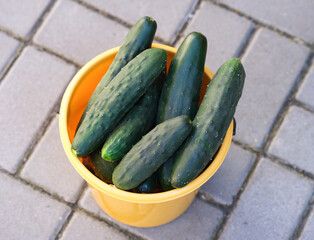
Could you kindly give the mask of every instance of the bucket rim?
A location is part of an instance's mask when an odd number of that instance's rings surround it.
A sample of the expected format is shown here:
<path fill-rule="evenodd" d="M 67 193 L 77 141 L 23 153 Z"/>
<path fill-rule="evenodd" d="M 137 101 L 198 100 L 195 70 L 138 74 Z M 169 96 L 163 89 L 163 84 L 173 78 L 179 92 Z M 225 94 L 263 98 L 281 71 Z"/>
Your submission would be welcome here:
<path fill-rule="evenodd" d="M 59 129 L 62 145 L 67 156 L 73 166 L 76 170 L 87 182 L 90 185 L 94 188 L 103 193 L 127 202 L 144 203 L 161 203 L 179 198 L 198 190 L 203 184 L 209 180 L 218 169 L 224 160 L 230 147 L 233 133 L 233 119 L 230 124 L 223 141 L 214 158 L 208 167 L 196 178 L 184 187 L 163 192 L 146 194 L 142 193 L 135 193 L 122 190 L 119 189 L 110 184 L 104 182 L 98 178 L 85 167 L 79 158 L 75 157 L 71 150 L 71 144 L 67 128 L 67 120 L 69 103 L 75 91 L 75 89 L 81 78 L 103 59 L 118 52 L 119 47 L 115 47 L 100 54 L 88 62 L 78 71 L 69 84 L 62 98 L 59 116 Z M 160 48 L 172 53 L 175 54 L 178 49 L 162 44 L 157 44 L 153 43 L 151 48 Z M 205 65 L 204 72 L 211 80 L 214 75 L 209 68 L 208 69 Z"/>

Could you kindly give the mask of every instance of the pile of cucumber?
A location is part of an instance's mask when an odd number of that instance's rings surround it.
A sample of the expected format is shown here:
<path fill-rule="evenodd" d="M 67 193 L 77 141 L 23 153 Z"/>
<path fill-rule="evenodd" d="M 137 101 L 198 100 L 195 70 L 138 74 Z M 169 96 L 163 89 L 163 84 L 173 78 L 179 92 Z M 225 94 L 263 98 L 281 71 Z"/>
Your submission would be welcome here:
<path fill-rule="evenodd" d="M 181 44 L 170 65 L 166 74 L 167 53 L 164 49 L 150 48 L 158 25 L 151 17 L 143 17 L 131 28 L 109 69 L 102 78 L 90 99 L 78 125 L 72 145 L 72 151 L 75 156 L 83 158 L 83 164 L 99 178 L 107 183 L 112 183 L 119 189 L 142 193 L 150 193 L 169 190 L 184 187 L 198 176 L 210 163 L 221 144 L 234 115 L 237 104 L 241 96 L 245 77 L 245 71 L 239 59 L 235 58 L 229 60 L 220 67 L 207 87 L 206 93 L 200 106 L 198 106 L 206 56 L 207 44 L 206 37 L 197 32 L 190 33 Z"/>

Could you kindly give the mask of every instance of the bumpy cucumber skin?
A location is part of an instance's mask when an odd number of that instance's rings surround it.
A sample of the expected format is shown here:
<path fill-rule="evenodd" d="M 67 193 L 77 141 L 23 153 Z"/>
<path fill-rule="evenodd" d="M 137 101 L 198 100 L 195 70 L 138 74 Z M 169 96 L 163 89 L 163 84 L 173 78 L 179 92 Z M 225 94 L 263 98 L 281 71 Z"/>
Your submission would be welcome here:
<path fill-rule="evenodd" d="M 206 166 L 212 159 L 222 142 L 235 112 L 237 104 L 241 96 L 243 88 L 245 76 L 245 71 L 239 59 L 235 58 L 227 61 L 220 67 L 208 86 L 207 91 L 193 122 L 193 129 L 191 134 L 180 148 L 176 154 L 173 169 L 171 175 L 171 183 L 173 187 L 178 188 L 184 187 L 186 185 L 199 175 Z"/>
<path fill-rule="evenodd" d="M 108 162 L 102 159 L 100 149 L 98 149 L 96 150 L 88 156 L 88 160 L 90 163 L 92 169 L 97 177 L 103 181 L 107 183 L 112 183 L 112 174 L 114 170 L 114 169 L 118 164 L 119 163 L 118 161 L 114 162 Z"/>
<path fill-rule="evenodd" d="M 158 106 L 158 102 L 160 93 L 159 83 L 155 82 L 147 91 L 144 95 L 139 101 L 125 116 L 114 130 L 108 137 L 105 142 L 102 148 L 101 154 L 103 159 L 107 161 L 119 161 L 140 139 L 144 135 L 152 129 L 156 122 L 156 114 Z M 164 78 L 164 74 L 162 74 L 155 80 L 159 82 L 163 79 L 158 78 Z"/>
<path fill-rule="evenodd" d="M 190 119 L 186 116 L 180 116 L 166 121 L 158 125 L 141 139 L 123 158 L 113 172 L 113 182 L 116 187 L 124 190 L 128 190 L 136 187 L 155 172 L 179 147 L 183 142 L 191 131 L 192 127 Z"/>
<path fill-rule="evenodd" d="M 85 117 L 87 112 L 91 107 L 95 101 L 97 97 L 103 89 L 103 88 L 107 86 L 123 67 L 131 60 L 140 53 L 146 49 L 150 48 L 156 31 L 157 25 L 156 21 L 150 17 L 146 16 L 138 20 L 136 24 L 131 28 L 124 40 L 114 60 L 106 73 L 102 78 L 92 95 L 80 120 L 78 128 Z"/>
<path fill-rule="evenodd" d="M 200 94 L 200 89 L 204 72 L 204 68 L 207 48 L 207 39 L 201 33 L 191 32 L 184 40 L 180 46 L 171 63 L 162 92 L 160 97 L 157 118 L 157 124 L 169 119 L 182 115 L 187 115 L 193 120 L 197 111 Z"/>
<path fill-rule="evenodd" d="M 143 193 L 153 193 L 157 185 L 157 175 L 158 177 L 157 171 L 156 171 L 136 188 L 136 192 Z"/>
<path fill-rule="evenodd" d="M 99 95 L 90 110 L 89 110 L 77 132 L 72 143 L 72 151 L 75 156 L 80 157 L 85 157 L 103 144 L 108 135 L 113 128 L 148 89 L 149 87 L 159 75 L 165 67 L 167 59 L 166 51 L 161 49 L 147 49 L 138 55 L 125 66 Z"/>
<path fill-rule="evenodd" d="M 161 94 L 157 117 L 157 124 L 162 122 L 168 119 L 182 115 L 187 115 L 193 120 L 197 111 L 200 94 L 200 89 L 203 77 L 207 46 L 207 40 L 205 36 L 197 32 L 191 32 L 184 40 L 180 46 L 171 63 L 163 89 Z M 173 160 L 168 161 L 161 166 L 159 173 L 159 180 L 161 185 L 164 190 L 168 190 L 173 189 L 170 180 L 170 175 L 172 168 L 172 164 Z"/>

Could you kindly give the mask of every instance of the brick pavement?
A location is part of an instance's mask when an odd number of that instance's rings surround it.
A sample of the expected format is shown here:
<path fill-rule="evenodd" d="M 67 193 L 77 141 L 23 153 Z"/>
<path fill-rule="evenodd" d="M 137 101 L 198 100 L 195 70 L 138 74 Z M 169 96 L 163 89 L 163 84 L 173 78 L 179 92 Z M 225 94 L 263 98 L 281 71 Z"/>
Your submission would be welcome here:
<path fill-rule="evenodd" d="M 127 1 L 94 1 L 86 0 L 4 1 L 0 0 L 0 130 L 2 134 L 0 148 L 1 152 L 0 163 L 0 239 L 275 239 L 313 239 L 314 171 L 313 167 L 314 155 L 314 132 L 313 71 L 314 31 L 311 21 L 314 5 L 312 0 L 292 1 L 244 1 L 214 0 L 138 1 L 134 3 Z M 128 29 L 144 14 L 157 19 L 158 29 L 155 41 L 178 47 L 183 38 L 191 31 L 200 31 L 208 38 L 207 66 L 214 71 L 228 58 L 240 57 L 248 74 L 243 94 L 236 112 L 237 132 L 227 157 L 218 171 L 202 188 L 188 211 L 172 222 L 159 227 L 145 229 L 132 227 L 120 223 L 108 216 L 97 206 L 84 182 L 71 165 L 62 149 L 58 133 L 58 110 L 62 94 L 75 72 L 95 55 L 120 44 Z"/>

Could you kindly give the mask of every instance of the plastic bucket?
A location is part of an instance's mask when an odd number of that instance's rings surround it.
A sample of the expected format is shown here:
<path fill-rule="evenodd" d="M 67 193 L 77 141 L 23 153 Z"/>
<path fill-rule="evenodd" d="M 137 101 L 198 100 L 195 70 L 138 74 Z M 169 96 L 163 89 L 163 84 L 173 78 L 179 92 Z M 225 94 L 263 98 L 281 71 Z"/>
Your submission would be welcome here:
<path fill-rule="evenodd" d="M 60 108 L 59 125 L 62 144 L 68 158 L 73 166 L 80 175 L 86 180 L 97 203 L 107 214 L 118 221 L 132 226 L 141 227 L 151 227 L 161 225 L 170 222 L 179 216 L 190 206 L 196 195 L 200 187 L 217 171 L 224 159 L 229 149 L 232 138 L 233 124 L 232 121 L 221 146 L 215 156 L 211 164 L 194 180 L 186 186 L 182 188 L 164 192 L 148 194 L 142 194 L 129 192 L 118 189 L 102 181 L 92 174 L 82 163 L 82 159 L 76 158 L 71 151 L 71 143 L 74 137 L 75 129 L 89 99 L 101 78 L 108 69 L 116 54 L 119 48 L 118 47 L 107 51 L 95 57 L 79 70 L 68 86 L 64 94 Z M 214 74 L 206 67 L 202 85 L 200 103 L 205 93 L 206 87 Z M 153 44 L 152 47 L 166 49 L 168 57 L 167 69 L 170 63 L 177 50 L 169 46 L 158 44 Z"/>

